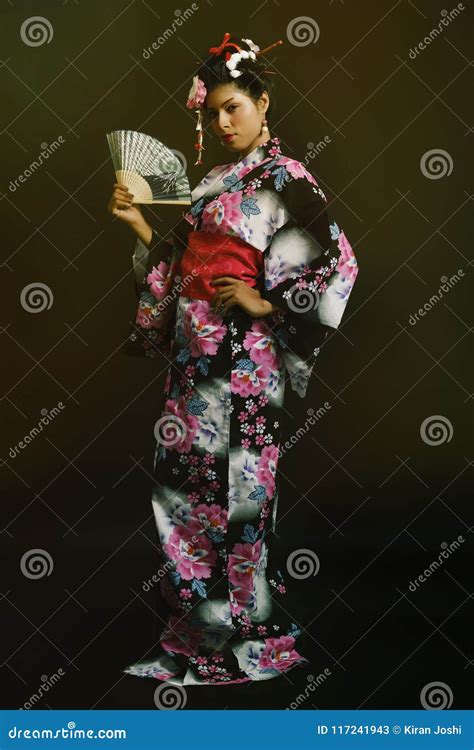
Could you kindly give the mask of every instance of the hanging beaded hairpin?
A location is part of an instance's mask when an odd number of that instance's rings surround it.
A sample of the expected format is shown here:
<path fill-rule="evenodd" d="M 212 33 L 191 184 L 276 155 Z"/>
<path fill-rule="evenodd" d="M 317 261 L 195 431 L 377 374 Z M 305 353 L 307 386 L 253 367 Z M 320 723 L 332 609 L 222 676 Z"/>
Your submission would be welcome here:
<path fill-rule="evenodd" d="M 249 39 L 241 39 L 241 41 L 246 43 L 250 50 L 242 49 L 238 44 L 230 42 L 230 34 L 226 32 L 220 45 L 216 47 L 209 48 L 209 53 L 214 56 L 220 55 L 226 48 L 234 48 L 234 52 L 226 51 L 225 55 L 226 65 L 230 72 L 230 76 L 235 79 L 243 74 L 237 67 L 242 59 L 250 59 L 254 61 L 260 56 L 277 46 L 283 43 L 281 39 L 262 50 Z M 205 100 L 207 93 L 207 89 L 203 81 L 196 74 L 193 78 L 192 86 L 189 91 L 186 106 L 191 109 L 194 109 L 197 114 L 197 118 L 196 131 L 198 131 L 198 138 L 194 148 L 198 151 L 198 158 L 194 165 L 203 164 L 201 154 L 204 149 L 203 142 L 203 110 L 202 106 Z M 275 74 L 272 71 L 264 70 L 263 73 Z"/>

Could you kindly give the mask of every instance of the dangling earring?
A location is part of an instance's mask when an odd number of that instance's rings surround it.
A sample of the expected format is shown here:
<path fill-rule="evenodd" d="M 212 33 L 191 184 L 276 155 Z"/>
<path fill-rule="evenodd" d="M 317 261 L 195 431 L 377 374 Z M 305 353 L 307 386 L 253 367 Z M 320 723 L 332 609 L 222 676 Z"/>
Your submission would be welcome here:
<path fill-rule="evenodd" d="M 268 133 L 269 131 L 269 129 L 267 125 L 267 121 L 265 117 L 262 122 L 261 134 L 262 133 Z"/>

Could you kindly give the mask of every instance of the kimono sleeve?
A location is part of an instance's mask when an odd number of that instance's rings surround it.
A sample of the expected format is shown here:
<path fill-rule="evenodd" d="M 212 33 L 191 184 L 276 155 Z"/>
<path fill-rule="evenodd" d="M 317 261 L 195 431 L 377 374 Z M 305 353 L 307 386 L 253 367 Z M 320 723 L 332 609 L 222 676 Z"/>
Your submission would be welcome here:
<path fill-rule="evenodd" d="M 179 297 L 180 263 L 186 241 L 186 233 L 190 228 L 189 222 L 183 218 L 174 230 L 170 238 L 163 239 L 154 228 L 150 245 L 146 246 L 141 240 L 137 238 L 132 258 L 133 266 L 135 291 L 138 303 L 133 321 L 130 322 L 130 329 L 124 348 L 126 354 L 151 357 L 161 355 L 169 358 L 174 338 L 177 302 Z"/>
<path fill-rule="evenodd" d="M 262 296 L 280 309 L 266 316 L 279 343 L 292 389 L 304 398 L 315 360 L 330 332 L 338 328 L 358 273 L 358 265 L 352 248 L 344 233 L 335 222 L 330 223 L 327 211 L 327 200 L 315 179 L 299 162 L 294 162 L 293 175 L 282 187 L 282 198 L 290 219 L 274 235 L 264 255 L 265 290 Z"/>

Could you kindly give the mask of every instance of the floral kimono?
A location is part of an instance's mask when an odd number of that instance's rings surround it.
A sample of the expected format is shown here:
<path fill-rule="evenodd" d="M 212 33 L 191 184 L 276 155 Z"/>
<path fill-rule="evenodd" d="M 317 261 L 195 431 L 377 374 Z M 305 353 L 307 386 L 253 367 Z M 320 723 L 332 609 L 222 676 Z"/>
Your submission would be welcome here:
<path fill-rule="evenodd" d="M 291 616 L 292 578 L 273 561 L 272 550 L 277 511 L 279 445 L 285 439 L 280 428 L 286 383 L 303 398 L 316 358 L 328 334 L 339 326 L 358 272 L 356 258 L 342 229 L 327 218 L 325 194 L 301 162 L 283 156 L 276 136 L 257 147 L 240 161 L 214 167 L 192 192 L 192 202 L 168 241 L 154 234 L 149 248 L 138 239 L 133 257 L 138 308 L 126 348 L 130 354 L 165 357 L 169 362 L 160 416 L 155 427 L 154 481 L 151 499 L 159 538 L 161 569 L 157 585 L 169 609 L 169 618 L 154 651 L 144 660 L 123 669 L 127 673 L 180 685 L 220 685 L 274 678 L 309 663 L 297 648 L 300 629 Z M 223 315 L 213 308 L 209 295 L 199 293 L 207 277 L 236 275 L 235 269 L 247 269 L 249 281 L 277 308 L 263 317 L 253 317 L 234 304 Z M 210 265 L 190 262 L 191 238 L 205 240 Z"/>

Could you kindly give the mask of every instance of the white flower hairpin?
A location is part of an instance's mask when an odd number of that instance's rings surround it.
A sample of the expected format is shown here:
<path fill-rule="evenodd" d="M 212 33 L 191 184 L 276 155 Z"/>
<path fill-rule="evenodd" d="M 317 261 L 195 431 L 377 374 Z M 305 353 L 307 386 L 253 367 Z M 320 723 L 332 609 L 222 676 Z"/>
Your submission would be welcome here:
<path fill-rule="evenodd" d="M 242 59 L 250 59 L 254 61 L 261 55 L 278 45 L 283 43 L 281 39 L 263 50 L 250 39 L 241 39 L 241 41 L 247 44 L 249 50 L 242 49 L 239 45 L 229 42 L 230 34 L 226 32 L 221 43 L 218 47 L 212 47 L 208 50 L 212 54 L 217 55 L 221 54 L 226 47 L 233 47 L 236 51 L 232 53 L 226 51 L 226 66 L 230 71 L 230 75 L 234 78 L 239 77 L 243 73 L 236 68 Z"/>

